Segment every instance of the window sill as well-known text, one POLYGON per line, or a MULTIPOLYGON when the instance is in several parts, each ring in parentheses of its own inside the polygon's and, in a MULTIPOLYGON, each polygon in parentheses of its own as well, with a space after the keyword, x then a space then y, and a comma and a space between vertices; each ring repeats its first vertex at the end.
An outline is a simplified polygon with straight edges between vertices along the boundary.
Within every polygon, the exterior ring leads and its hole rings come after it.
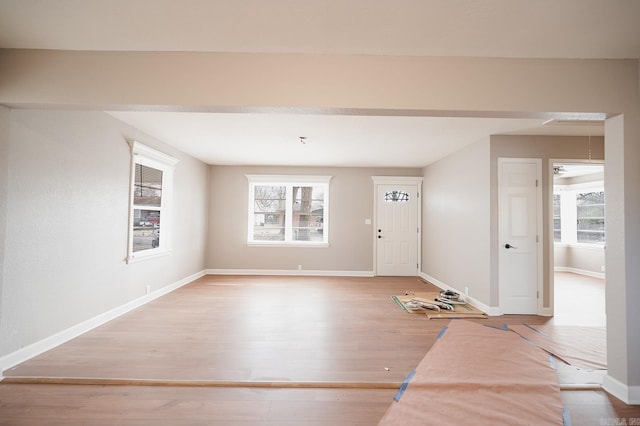
POLYGON ((144 254, 139 253, 133 254, 129 256, 125 260, 127 264, 135 263, 147 260, 155 259, 161 257, 168 256, 172 251, 168 249, 163 250, 157 249, 152 252, 146 252, 148 251, 143 252, 144 254))
POLYGON ((606 247, 606 245, 595 244, 581 243, 560 243, 554 242, 554 246, 556 247, 565 248, 576 248, 580 249, 599 250, 604 250, 606 247))
POLYGON ((248 242, 246 246, 253 247, 267 247, 290 248, 328 248, 330 244, 326 243, 300 243, 286 242, 282 243, 278 242, 277 243, 257 242, 248 242))

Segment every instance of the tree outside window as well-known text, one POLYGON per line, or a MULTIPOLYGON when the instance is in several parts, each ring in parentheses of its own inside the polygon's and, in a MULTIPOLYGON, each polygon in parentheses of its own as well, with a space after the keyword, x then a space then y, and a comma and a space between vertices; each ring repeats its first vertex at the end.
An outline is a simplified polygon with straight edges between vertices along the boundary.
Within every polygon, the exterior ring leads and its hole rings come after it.
POLYGON ((321 176, 276 176, 248 175, 249 183, 249 215, 248 244, 295 245, 328 245, 328 218, 326 214, 328 207, 329 177, 321 176))

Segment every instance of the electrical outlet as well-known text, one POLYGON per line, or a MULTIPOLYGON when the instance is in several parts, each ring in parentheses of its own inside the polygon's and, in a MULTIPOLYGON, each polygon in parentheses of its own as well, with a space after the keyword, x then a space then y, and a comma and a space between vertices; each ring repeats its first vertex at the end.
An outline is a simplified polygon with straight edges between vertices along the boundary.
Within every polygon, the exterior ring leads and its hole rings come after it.
POLYGON ((605 272, 605 267, 603 264, 601 267, 601 272, 605 272))
POLYGON ((469 290, 467 286, 465 286, 465 296, 468 296, 469 292, 469 290))
POLYGON ((302 270, 302 265, 298 265, 298 270, 302 270))
POLYGON ((145 294, 149 295, 148 294, 150 293, 151 289, 150 285, 147 285, 145 288, 145 294))

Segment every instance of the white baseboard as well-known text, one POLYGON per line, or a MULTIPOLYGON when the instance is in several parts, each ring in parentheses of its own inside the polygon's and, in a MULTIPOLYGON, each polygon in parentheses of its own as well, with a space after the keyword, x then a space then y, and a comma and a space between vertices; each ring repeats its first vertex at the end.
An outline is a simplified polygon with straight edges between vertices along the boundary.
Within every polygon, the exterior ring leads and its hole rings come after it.
POLYGON ((207 269, 205 274, 212 275, 276 275, 299 276, 334 276, 357 277, 374 277, 374 271, 339 271, 317 270, 271 270, 267 269, 263 270, 249 269, 207 269))
POLYGON ((465 301, 469 302, 477 308, 486 313, 490 316, 499 316, 504 315, 498 307, 491 307, 483 303, 478 300, 468 296, 463 292, 440 281, 420 271, 419 276, 430 283, 435 285, 443 290, 451 290, 457 292, 463 296, 465 301))
POLYGON ((606 374, 603 379, 602 389, 629 405, 640 405, 640 386, 629 386, 606 374))
POLYGON ((555 272, 567 272, 596 278, 605 279, 605 274, 603 273, 595 272, 576 268, 566 267, 561 267, 557 266, 553 268, 555 272))
POLYGON ((19 364, 58 346, 95 328, 108 322, 149 302, 173 291, 205 275, 205 271, 203 270, 174 283, 163 287, 155 291, 110 310, 73 326, 4 356, 0 358, 0 380, 3 379, 1 373, 19 364))

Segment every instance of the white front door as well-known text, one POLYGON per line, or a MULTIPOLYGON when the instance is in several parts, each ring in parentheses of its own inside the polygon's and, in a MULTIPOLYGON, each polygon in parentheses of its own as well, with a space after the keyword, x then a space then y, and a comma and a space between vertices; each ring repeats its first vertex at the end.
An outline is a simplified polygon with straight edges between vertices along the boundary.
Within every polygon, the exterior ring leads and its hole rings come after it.
POLYGON ((538 240, 541 235, 541 159, 507 159, 499 158, 499 167, 499 304, 501 311, 506 314, 538 314, 538 297, 539 285, 542 275, 540 268, 542 242, 538 240))
POLYGON ((377 206, 375 230, 376 252, 376 274, 387 276, 418 276, 418 255, 419 233, 418 219, 419 203, 419 186, 415 184, 377 184, 376 189, 377 206))

